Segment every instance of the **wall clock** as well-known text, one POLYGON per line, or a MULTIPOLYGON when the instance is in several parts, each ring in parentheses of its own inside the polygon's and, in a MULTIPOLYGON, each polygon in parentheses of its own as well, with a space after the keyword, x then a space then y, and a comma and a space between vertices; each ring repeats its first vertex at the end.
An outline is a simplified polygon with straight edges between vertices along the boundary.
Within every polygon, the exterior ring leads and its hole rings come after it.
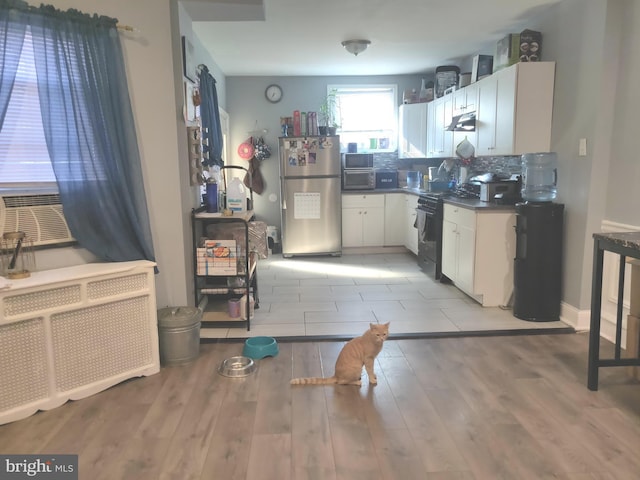
POLYGON ((272 103, 276 103, 280 101, 283 94, 282 89, 279 85, 273 84, 267 87, 265 91, 265 96, 268 101, 272 103))

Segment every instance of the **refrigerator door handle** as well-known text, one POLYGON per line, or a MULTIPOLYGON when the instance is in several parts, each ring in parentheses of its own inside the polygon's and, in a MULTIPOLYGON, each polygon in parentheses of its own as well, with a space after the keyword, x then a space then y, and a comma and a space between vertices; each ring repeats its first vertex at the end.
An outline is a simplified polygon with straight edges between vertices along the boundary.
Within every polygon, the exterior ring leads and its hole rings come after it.
POLYGON ((282 177, 280 178, 281 184, 281 191, 282 209, 285 210, 287 209, 286 202, 287 195, 286 194, 286 183, 285 179, 282 177))

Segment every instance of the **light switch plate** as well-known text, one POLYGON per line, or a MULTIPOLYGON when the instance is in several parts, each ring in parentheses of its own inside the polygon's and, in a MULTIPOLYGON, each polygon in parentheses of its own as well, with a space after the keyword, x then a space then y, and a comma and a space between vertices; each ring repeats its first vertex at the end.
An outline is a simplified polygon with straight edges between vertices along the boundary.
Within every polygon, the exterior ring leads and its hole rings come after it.
POLYGON ((581 138, 579 141, 579 156, 586 156, 587 154, 587 139, 585 138, 581 138))

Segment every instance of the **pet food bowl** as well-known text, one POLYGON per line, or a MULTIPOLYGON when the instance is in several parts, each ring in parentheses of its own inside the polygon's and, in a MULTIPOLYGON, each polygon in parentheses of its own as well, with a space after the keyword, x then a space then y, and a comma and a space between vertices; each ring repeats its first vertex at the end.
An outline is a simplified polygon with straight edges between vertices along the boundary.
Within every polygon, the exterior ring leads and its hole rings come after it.
POLYGON ((243 355, 255 359, 261 359, 267 356, 275 357, 279 352, 278 346, 276 341, 274 338, 265 336, 259 336, 255 337, 247 338, 243 351, 243 355))
POLYGON ((251 358, 244 356, 236 356, 225 359, 218 368, 218 373, 227 377, 246 377, 255 371, 257 367, 251 358))

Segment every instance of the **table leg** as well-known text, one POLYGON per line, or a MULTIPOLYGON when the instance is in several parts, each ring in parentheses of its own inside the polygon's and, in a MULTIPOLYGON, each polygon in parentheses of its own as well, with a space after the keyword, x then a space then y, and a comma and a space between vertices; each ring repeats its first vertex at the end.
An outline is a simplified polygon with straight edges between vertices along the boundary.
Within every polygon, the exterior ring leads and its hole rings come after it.
POLYGON ((591 311, 589 341, 588 366, 588 389, 594 391, 598 391, 598 373, 600 349, 601 298, 602 294, 602 286, 603 264, 604 252, 600 247, 599 241, 595 239, 594 244, 592 280, 591 311))
MULTIPOLYGON (((625 356, 631 358, 636 358, 640 357, 640 263, 636 260, 631 260, 630 303, 629 314, 627 318, 626 347, 625 352, 625 356)), ((627 367, 628 375, 640 380, 640 367, 635 366, 627 367)))

